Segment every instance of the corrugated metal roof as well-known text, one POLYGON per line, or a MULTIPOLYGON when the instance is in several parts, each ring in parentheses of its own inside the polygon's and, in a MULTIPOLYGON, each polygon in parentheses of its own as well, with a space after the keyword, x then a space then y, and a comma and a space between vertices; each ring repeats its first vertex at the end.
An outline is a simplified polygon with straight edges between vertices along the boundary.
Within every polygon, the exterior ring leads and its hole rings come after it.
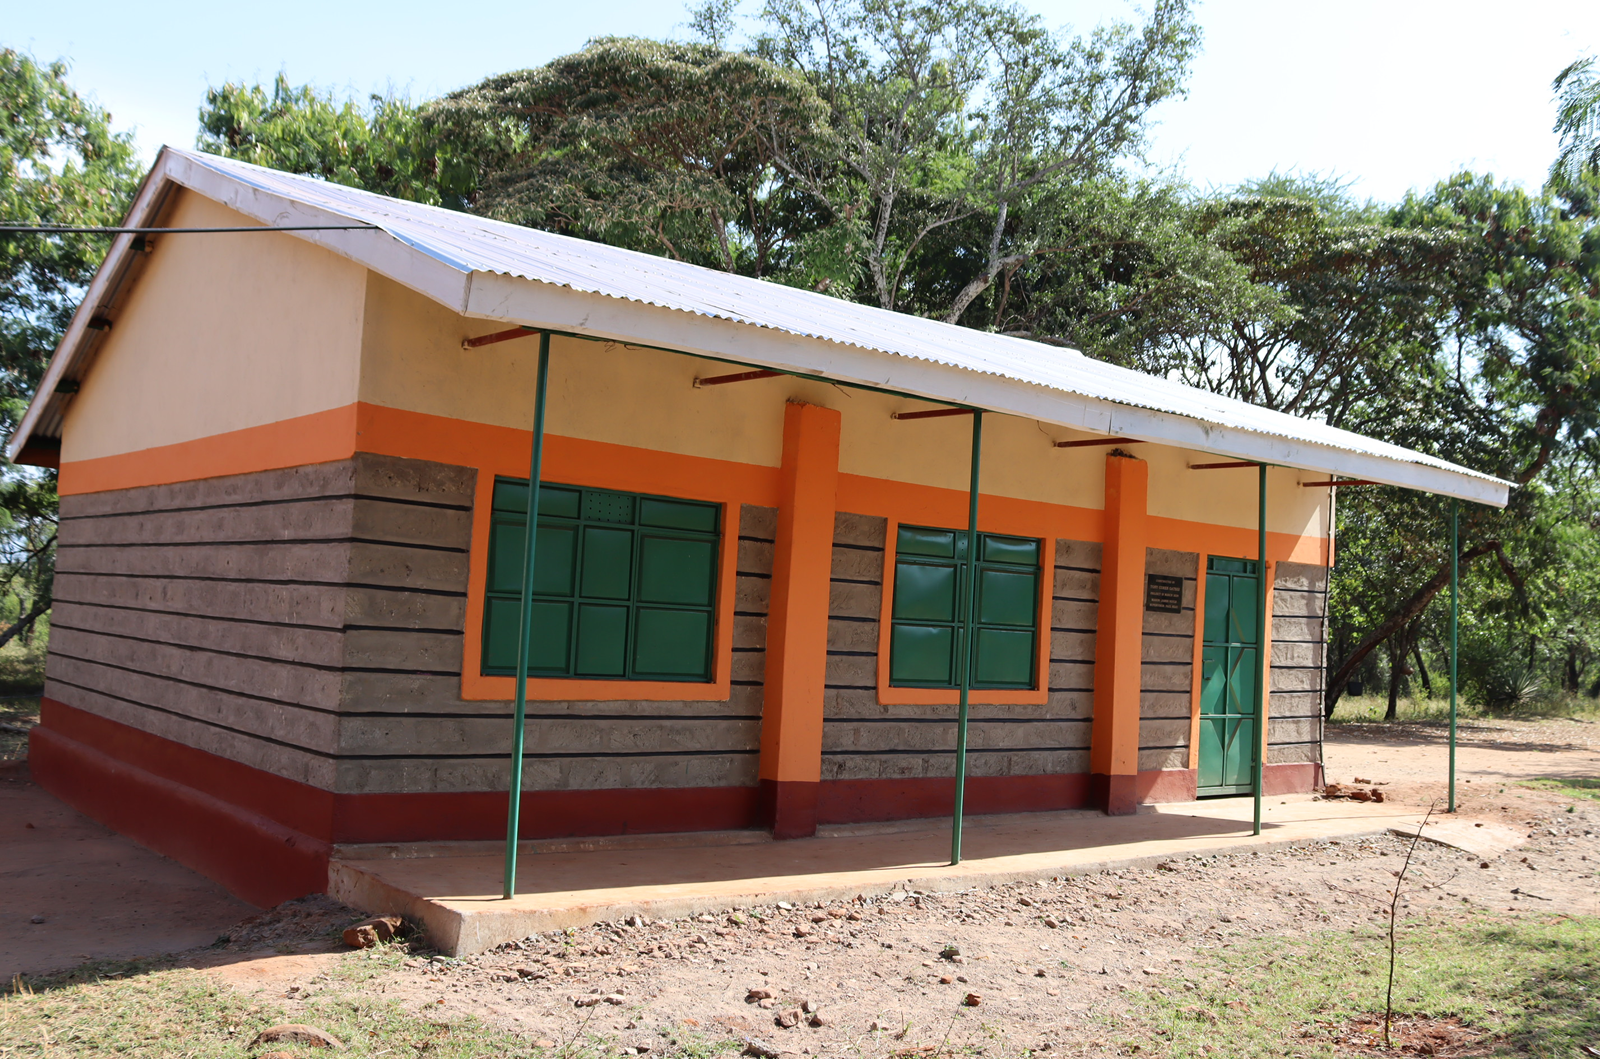
MULTIPOLYGON (((813 339, 1002 378, 1018 384, 1179 417, 1206 424, 1444 472, 1446 478, 1474 480, 1473 499, 1504 504, 1507 483, 1416 451, 1093 359, 1078 352, 845 301, 822 294, 398 199, 213 156, 167 148, 159 161, 179 183, 197 187, 206 172, 263 194, 263 201, 282 200, 330 216, 372 223, 416 253, 469 279, 474 273, 496 274, 813 339)), ((752 344, 739 359, 763 364, 759 344, 752 344)), ((1335 473, 1353 473, 1315 460, 1301 464, 1335 473)), ((923 395, 970 403, 966 392, 923 395)), ((235 208, 251 211, 251 202, 229 194, 235 208)), ((279 217, 258 216, 264 223, 284 223, 279 217)), ((1227 455, 1226 445, 1202 446, 1227 455)))

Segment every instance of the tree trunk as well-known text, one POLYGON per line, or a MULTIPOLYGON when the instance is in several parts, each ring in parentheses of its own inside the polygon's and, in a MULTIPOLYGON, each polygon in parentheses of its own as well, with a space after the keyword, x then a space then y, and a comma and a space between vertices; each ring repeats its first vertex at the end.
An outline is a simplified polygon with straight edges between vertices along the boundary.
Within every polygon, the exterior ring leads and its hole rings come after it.
POLYGON ((20 633, 30 630, 39 617, 49 610, 52 604, 52 599, 49 595, 35 601, 33 607, 0 635, 0 648, 20 633))
POLYGON ((1412 650, 1425 693, 1430 700, 1434 697, 1430 676, 1427 670, 1420 648, 1419 640, 1413 640, 1412 650))
POLYGON ((1387 706, 1384 721, 1397 721, 1397 712, 1398 696, 1406 654, 1408 650, 1409 629, 1390 641, 1390 655, 1391 659, 1387 706))
MULTIPOLYGON (((1328 681, 1324 704, 1325 717, 1330 717, 1353 673, 1372 652, 1421 613, 1436 595, 1450 582, 1450 563, 1446 561, 1432 578, 1416 590, 1412 597, 1381 625, 1366 636, 1328 681)), ((1498 547, 1499 541, 1488 541, 1466 550, 1458 558, 1463 567, 1477 558, 1494 551, 1498 547)))

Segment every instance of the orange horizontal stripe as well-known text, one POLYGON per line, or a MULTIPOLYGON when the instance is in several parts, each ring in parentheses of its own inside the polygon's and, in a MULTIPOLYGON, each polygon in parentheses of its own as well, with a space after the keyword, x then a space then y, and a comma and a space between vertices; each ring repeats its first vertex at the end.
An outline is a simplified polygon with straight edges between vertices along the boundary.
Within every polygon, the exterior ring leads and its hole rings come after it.
MULTIPOLYGON (((181 443, 61 464, 58 488, 63 496, 155 485, 335 461, 360 451, 474 467, 489 473, 526 477, 532 431, 472 422, 366 403, 355 404, 181 443)), ((723 500, 736 495, 743 503, 777 506, 779 469, 549 434, 545 454, 548 479, 630 491, 668 493, 690 499, 723 500)), ((959 526, 966 524, 966 491, 840 473, 838 481, 838 510, 914 523, 959 526)), ((987 531, 1098 542, 1103 536, 1103 511, 986 494, 980 501, 980 527, 987 531)), ((1151 547, 1254 558, 1257 530, 1151 515, 1148 522, 1151 547)), ((1327 566, 1331 552, 1326 538, 1269 531, 1268 558, 1327 566)))
MULTIPOLYGON (((838 491, 838 510, 852 513, 883 517, 903 523, 965 528, 968 516, 968 491, 840 473, 838 491)), ((979 526, 980 530, 1039 537, 1061 537, 1096 542, 1102 538, 1103 513, 1099 510, 989 494, 980 494, 979 526)))
MULTIPOLYGON (((686 499, 725 501, 732 495, 744 502, 766 506, 777 506, 779 468, 668 452, 547 433, 543 457, 543 479, 625 491, 669 494, 686 499)), ((531 455, 532 431, 479 423, 364 403, 358 406, 358 451, 479 468, 482 473, 527 478, 531 455)))
POLYGON ((61 495, 74 495, 186 481, 314 464, 349 458, 356 449, 358 405, 351 405, 193 440, 92 459, 62 462, 57 489, 61 495))
MULTIPOLYGON (((58 489, 64 495, 157 485, 349 459, 357 451, 474 467, 491 475, 528 476, 532 431, 449 418, 361 402, 321 412, 179 443, 62 464, 58 489)), ((734 493, 747 503, 776 507, 778 468, 665 452, 551 434, 546 436, 546 478, 631 491, 669 493, 691 499, 721 500, 734 493)))
MULTIPOLYGON (((1258 546, 1258 529, 1229 526, 1151 515, 1147 519, 1147 543, 1149 547, 1194 552, 1210 555, 1255 559, 1258 546)), ((1328 566, 1328 541, 1324 538, 1299 535, 1269 530, 1267 534, 1267 559, 1328 566)))

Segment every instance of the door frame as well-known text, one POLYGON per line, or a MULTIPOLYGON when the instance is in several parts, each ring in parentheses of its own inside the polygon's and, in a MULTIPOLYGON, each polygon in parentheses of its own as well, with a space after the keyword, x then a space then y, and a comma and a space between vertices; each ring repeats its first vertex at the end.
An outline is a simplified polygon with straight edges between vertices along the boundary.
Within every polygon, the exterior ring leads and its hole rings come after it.
MULTIPOLYGON (((1202 710, 1205 670, 1207 590, 1212 560, 1217 559, 1254 565, 1263 560, 1201 553, 1197 562, 1196 624, 1194 636, 1189 766, 1196 775, 1196 796, 1202 798, 1243 796, 1254 793, 1254 782, 1201 786, 1199 782, 1203 719, 1202 710)), ((1255 679, 1263 681, 1260 714, 1254 718, 1256 729, 1251 735, 1257 744, 1253 752, 1261 755, 1264 765, 1267 748, 1267 720, 1270 691, 1272 637, 1271 631, 1275 563, 1267 559, 1265 585, 1267 598, 1265 611, 1267 627, 1262 638, 1260 668, 1255 679)))

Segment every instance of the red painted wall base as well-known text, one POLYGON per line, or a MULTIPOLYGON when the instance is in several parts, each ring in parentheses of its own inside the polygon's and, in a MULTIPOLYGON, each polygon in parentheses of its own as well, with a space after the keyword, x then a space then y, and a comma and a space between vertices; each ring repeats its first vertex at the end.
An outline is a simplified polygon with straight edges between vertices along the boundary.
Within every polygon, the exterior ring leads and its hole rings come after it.
POLYGON ((1317 763, 1286 763, 1282 764, 1268 764, 1263 767, 1262 786, 1263 796, 1308 793, 1324 785, 1322 765, 1317 763))
MULTIPOLYGON (((272 774, 114 722, 49 698, 41 702, 41 721, 30 737, 30 769, 36 781, 66 804, 217 881, 247 901, 264 906, 323 890, 333 843, 503 839, 507 796, 499 792, 338 794, 272 774)), ((522 838, 544 838, 751 828, 758 825, 758 793, 756 787, 526 791, 522 803, 522 838)))
MULTIPOLYGON (((1091 804, 1114 816, 1137 812, 1137 805, 1194 801, 1197 797, 1197 771, 1189 769, 1144 770, 1135 776, 1108 776, 1094 775, 1090 776, 1091 804)), ((1322 767, 1318 764, 1269 764, 1263 767, 1262 796, 1274 796, 1309 792, 1322 785, 1322 767)))
POLYGON ((30 732, 29 767, 34 780, 65 803, 146 846, 213 879, 247 902, 264 907, 326 888, 330 844, 267 818, 117 759, 41 725, 30 732))
MULTIPOLYGON (((30 770, 38 783, 70 806, 219 882, 247 901, 264 906, 325 889, 328 858, 335 843, 499 839, 504 835, 505 795, 497 792, 337 794, 257 769, 108 720, 47 698, 30 739, 30 770)), ((526 792, 522 807, 523 838, 570 837, 772 827, 777 838, 814 834, 817 825, 949 816, 954 806, 953 780, 947 779, 835 781, 750 787, 526 792)), ((1190 770, 1163 770, 1131 776, 1049 775, 968 778, 966 808, 973 815, 1072 809, 1097 803, 1113 812, 1132 812, 1140 802, 1192 799, 1194 775, 1190 770)), ((1267 765, 1262 793, 1273 796, 1308 791, 1322 782, 1320 765, 1267 765)))
POLYGON ((819 782, 782 781, 763 779, 759 783, 759 814, 760 826, 770 829, 775 839, 790 839, 815 836, 818 820, 819 782))
POLYGON ((1135 814, 1140 800, 1138 789, 1138 776, 1130 774, 1104 774, 1094 773, 1089 776, 1090 805, 1101 810, 1110 816, 1135 814))
POLYGON ((1194 801, 1197 796, 1197 770, 1185 769, 1142 770, 1137 776, 1135 783, 1135 795, 1139 804, 1149 804, 1194 801))

